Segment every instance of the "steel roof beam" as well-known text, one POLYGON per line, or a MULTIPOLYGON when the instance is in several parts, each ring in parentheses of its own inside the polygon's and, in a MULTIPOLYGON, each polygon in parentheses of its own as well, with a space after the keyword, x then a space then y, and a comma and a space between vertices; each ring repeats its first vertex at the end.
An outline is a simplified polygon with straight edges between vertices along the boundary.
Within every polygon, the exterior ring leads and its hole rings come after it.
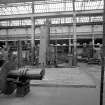
MULTIPOLYGON (((32 17, 39 18, 37 19, 42 18, 50 18, 65 17, 70 17, 71 16, 72 17, 73 16, 73 12, 71 11, 72 12, 68 11, 65 11, 61 12, 57 12, 43 13, 29 14, 21 14, 7 15, 2 15, 0 16, 0 20, 4 20, 15 19, 13 20, 20 19, 28 19, 32 17)), ((89 11, 76 11, 76 15, 79 16, 93 16, 102 15, 103 14, 103 10, 89 10, 91 11, 87 10, 89 11)))
MULTIPOLYGON (((0 29, 8 29, 21 28, 31 28, 31 25, 23 25, 21 26, 0 26, 0 29)), ((103 22, 101 21, 97 22, 87 22, 81 23, 77 23, 76 26, 89 25, 103 25, 103 22)), ((72 26, 72 23, 63 23, 61 24, 52 24, 52 26, 72 26)), ((42 25, 35 25, 35 27, 40 27, 42 25)))

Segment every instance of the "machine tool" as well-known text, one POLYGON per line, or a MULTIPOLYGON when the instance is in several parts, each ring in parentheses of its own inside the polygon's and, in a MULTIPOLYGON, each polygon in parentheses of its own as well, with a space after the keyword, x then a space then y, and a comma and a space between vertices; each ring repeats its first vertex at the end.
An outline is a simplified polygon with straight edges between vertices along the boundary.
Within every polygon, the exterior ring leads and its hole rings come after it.
POLYGON ((30 80, 42 80, 44 76, 45 72, 45 69, 32 69, 32 70, 29 68, 25 68, 27 67, 17 69, 17 67, 15 63, 16 62, 9 61, 7 62, 5 62, 1 68, 0 73, 0 89, 1 93, 5 94, 6 95, 11 95, 16 89, 16 96, 20 97, 25 96, 28 92, 29 94, 30 88, 30 80))

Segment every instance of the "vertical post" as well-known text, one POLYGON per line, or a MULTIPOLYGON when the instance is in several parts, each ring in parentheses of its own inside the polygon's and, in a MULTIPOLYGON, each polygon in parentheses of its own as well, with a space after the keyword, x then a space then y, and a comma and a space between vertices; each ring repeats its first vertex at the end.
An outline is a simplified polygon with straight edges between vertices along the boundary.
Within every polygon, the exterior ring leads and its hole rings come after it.
POLYGON ((47 33, 46 31, 47 34, 46 35, 46 63, 49 64, 50 64, 50 55, 49 57, 50 49, 50 28, 51 22, 49 18, 46 19, 46 24, 45 22, 46 26, 47 30, 46 28, 47 33))
POLYGON ((72 67, 73 66, 72 63, 72 56, 73 58, 72 51, 72 47, 71 43, 72 45, 71 41, 71 37, 70 33, 71 31, 71 27, 69 27, 69 49, 68 53, 69 61, 69 66, 72 67))
MULTIPOLYGON (((33 16, 31 17, 32 25, 32 32, 31 41, 31 45, 32 51, 31 49, 32 56, 31 60, 32 58, 32 66, 34 64, 35 60, 35 20, 33 16)), ((34 1, 32 1, 32 14, 34 14, 34 1)))
POLYGON ((73 5, 73 47, 74 45, 73 52, 73 66, 77 66, 77 42, 76 29, 76 17, 75 4, 75 0, 72 1, 73 5))
MULTIPOLYGON (((65 8, 67 7, 66 4, 68 1, 64 0, 63 3, 64 7, 63 10, 64 8, 63 12, 64 11, 68 10, 65 8)), ((66 23, 66 18, 64 18, 64 23, 66 23)))
MULTIPOLYGON (((65 0, 63 1, 62 2, 64 6, 63 10, 64 9, 63 11, 66 11, 66 2, 68 1, 65 0)), ((65 19, 65 18, 64 17, 64 19, 65 19)))
POLYGON ((69 40, 69 54, 71 54, 71 43, 72 45, 71 41, 71 37, 69 40))
POLYGON ((54 64, 56 68, 57 66, 57 30, 55 28, 55 37, 56 35, 55 44, 55 59, 54 64))
POLYGON ((50 25, 49 20, 46 20, 45 24, 42 26, 41 27, 40 41, 40 45, 39 54, 39 62, 41 65, 41 67, 45 67, 47 63, 46 60, 47 62, 48 55, 47 57, 49 47, 50 39, 50 25))
POLYGON ((71 54, 71 34, 70 36, 71 30, 71 25, 68 30, 69 31, 68 36, 69 34, 69 52, 67 53, 71 54))
POLYGON ((92 40, 93 50, 94 48, 95 41, 94 34, 94 25, 92 25, 92 40))
POLYGON ((103 20, 103 37, 102 44, 103 42, 102 55, 102 59, 101 72, 101 76, 100 89, 100 105, 103 105, 103 96, 104 82, 104 76, 105 62, 105 0, 104 2, 104 7, 103 20))
POLYGON ((18 48, 17 46, 18 50, 18 67, 19 69, 22 65, 22 49, 21 42, 22 41, 18 40, 18 48))
POLYGON ((47 47, 49 47, 50 43, 50 28, 51 22, 49 18, 47 19, 46 20, 47 32, 48 36, 47 37, 47 47))
POLYGON ((5 44, 6 48, 8 48, 8 29, 6 29, 7 38, 5 44))

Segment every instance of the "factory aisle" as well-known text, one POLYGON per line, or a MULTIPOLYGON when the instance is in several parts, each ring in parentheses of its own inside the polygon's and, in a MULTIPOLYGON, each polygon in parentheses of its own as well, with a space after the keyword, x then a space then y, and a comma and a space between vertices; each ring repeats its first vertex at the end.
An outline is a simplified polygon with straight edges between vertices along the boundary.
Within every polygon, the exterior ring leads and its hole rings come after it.
MULTIPOLYGON (((76 67, 78 68, 46 68, 45 71, 45 75, 43 80, 42 81, 38 80, 40 81, 33 80, 31 81, 31 85, 40 85, 44 86, 42 85, 46 86, 44 85, 48 86, 52 85, 53 86, 63 86, 72 87, 70 86, 77 87, 96 87, 96 85, 94 81, 89 77, 91 76, 88 76, 82 69, 81 71, 81 67, 76 67)), ((36 70, 37 72, 37 69, 36 70)))

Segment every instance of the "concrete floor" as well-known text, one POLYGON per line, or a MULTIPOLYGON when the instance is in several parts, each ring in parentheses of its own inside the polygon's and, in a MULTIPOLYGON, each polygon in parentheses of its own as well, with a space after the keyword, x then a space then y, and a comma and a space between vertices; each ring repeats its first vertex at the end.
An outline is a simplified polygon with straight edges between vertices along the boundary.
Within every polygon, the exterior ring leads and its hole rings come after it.
POLYGON ((62 70, 64 69, 55 69, 55 72, 53 68, 53 70, 47 70, 45 77, 43 81, 39 81, 37 82, 33 81, 30 83, 34 84, 31 86, 31 92, 26 96, 21 98, 17 97, 15 97, 15 93, 10 96, 0 95, 0 105, 99 105, 99 87, 100 71, 100 67, 95 65, 89 65, 91 66, 84 64, 79 64, 80 67, 69 69, 65 68, 65 71, 62 70), (37 85, 34 83, 41 84, 43 85, 37 85), (61 73, 59 74, 59 76, 57 72, 61 73), (92 86, 94 87, 89 87, 92 86), (50 81, 50 85, 49 83, 50 81), (47 85, 44 85, 45 84, 47 85), (63 85, 64 84, 66 85, 63 85))
POLYGON ((38 84, 41 85, 48 85, 46 86, 51 85, 55 86, 53 85, 60 86, 58 85, 63 86, 64 86, 64 85, 68 87, 69 85, 69 87, 73 86, 78 87, 94 87, 96 86, 94 82, 90 77, 90 76, 87 75, 84 71, 79 68, 81 67, 76 67, 78 68, 46 68, 45 71, 45 75, 43 80, 41 81, 32 80, 31 83, 33 85, 37 84, 38 86, 38 84))
POLYGON ((99 105, 99 101, 97 95, 96 89, 94 88, 70 88, 62 87, 64 88, 60 87, 31 87, 31 92, 26 96, 22 98, 15 97, 15 94, 14 94, 11 96, 7 96, 1 95, 0 98, 0 105, 99 105))

